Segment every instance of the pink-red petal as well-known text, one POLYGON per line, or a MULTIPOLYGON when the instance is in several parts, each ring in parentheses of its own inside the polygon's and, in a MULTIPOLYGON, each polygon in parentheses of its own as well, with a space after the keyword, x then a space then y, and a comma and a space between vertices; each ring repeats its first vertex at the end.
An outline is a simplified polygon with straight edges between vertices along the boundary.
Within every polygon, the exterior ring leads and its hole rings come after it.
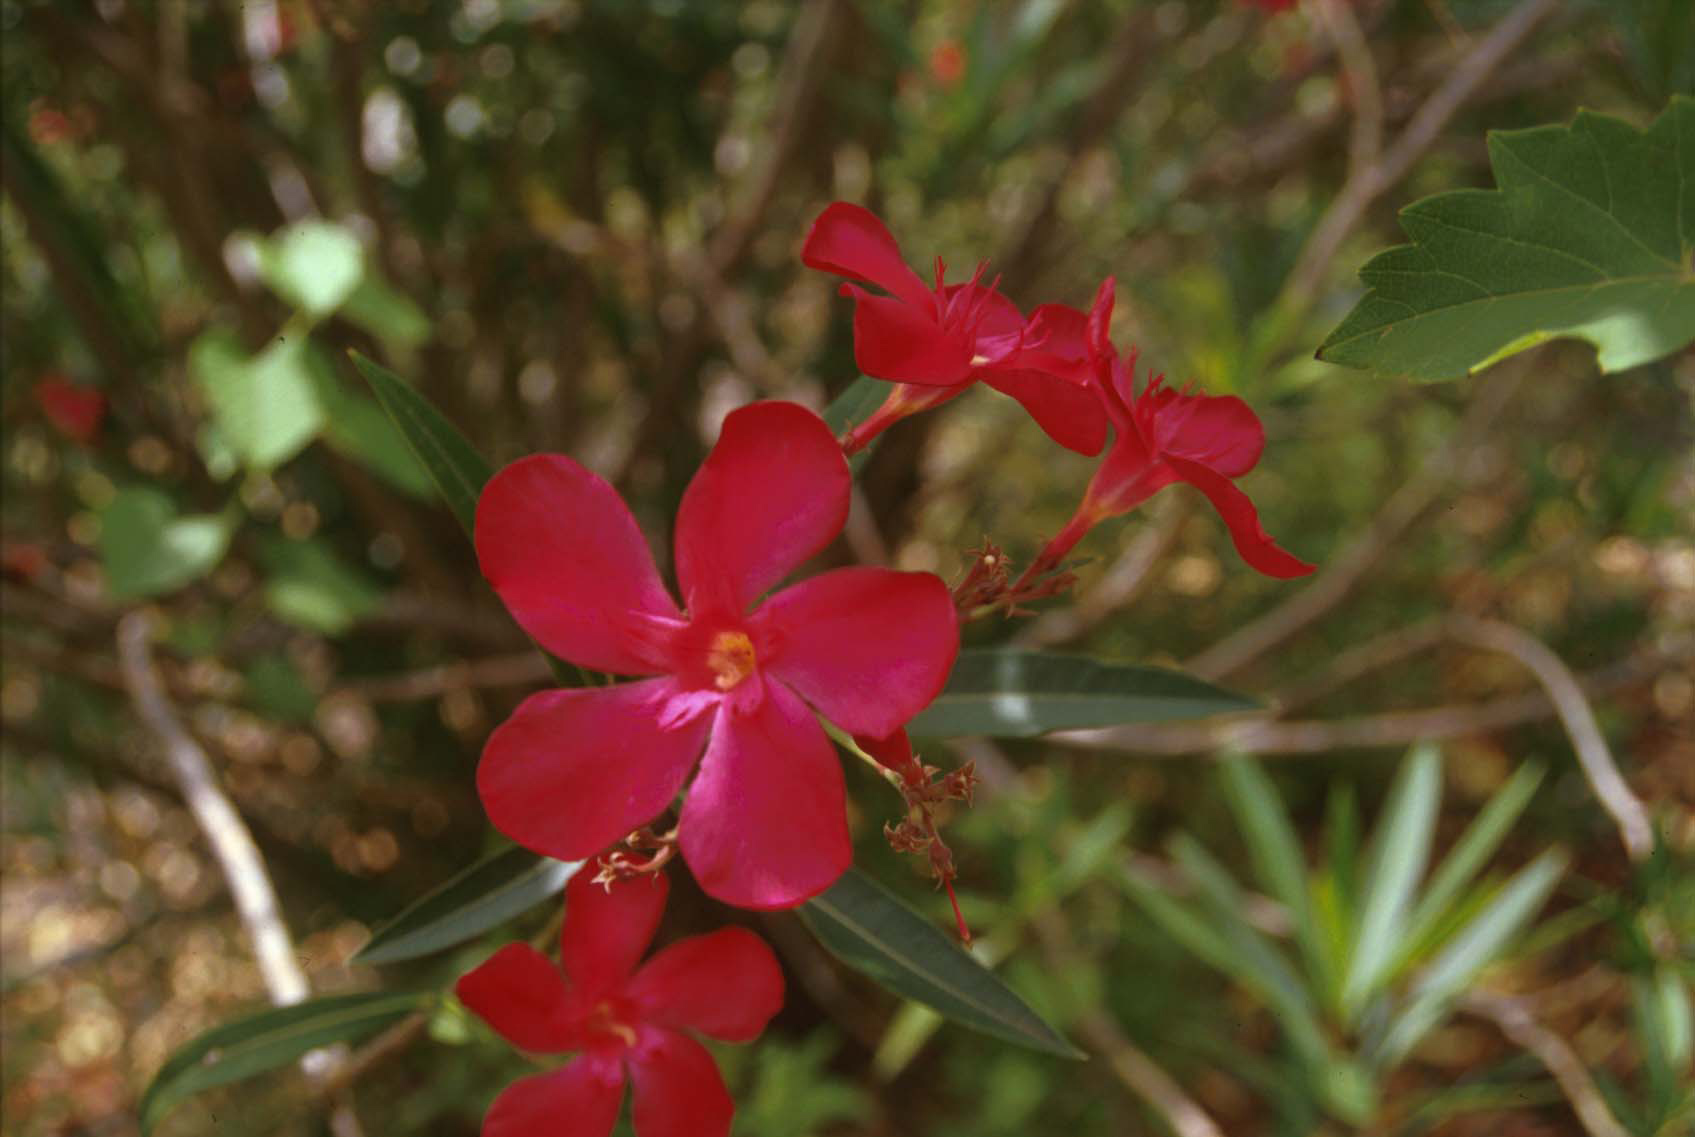
POLYGON ((1099 398, 1090 387, 1045 372, 1020 368, 984 370, 982 377, 991 387, 1017 400, 1049 437, 1064 447, 1088 456, 1099 454, 1107 438, 1108 419, 1099 398))
POLYGON ((655 679, 604 687, 545 691, 528 697, 487 740, 477 774, 478 793, 495 827, 521 845, 561 860, 578 860, 593 855, 662 812, 681 788, 705 741, 711 716, 703 714, 677 721, 670 708, 677 695, 670 679, 655 679))
POLYGON ((1256 414, 1242 399, 1232 396, 1185 395, 1162 389, 1153 395, 1154 435, 1161 452, 1204 465, 1228 478, 1237 478, 1252 470, 1262 454, 1265 442, 1264 430, 1256 414))
POLYGON ((614 881, 609 885, 595 883, 592 863, 576 874, 566 888, 565 922, 561 933, 561 961, 565 972, 587 1005, 620 988, 631 975, 651 941, 662 916, 670 883, 663 873, 614 881))
POLYGON ((886 736, 927 706, 943 688, 957 654, 959 637, 952 598, 945 584, 933 574, 856 567, 831 570, 775 594, 754 613, 750 623, 769 645, 765 672, 795 689, 831 721, 852 732, 886 736))
POLYGON ((1256 509, 1248 496, 1227 478, 1202 464, 1168 455, 1167 461, 1182 480, 1196 487, 1207 497, 1226 524, 1236 549, 1244 561, 1262 574, 1280 579, 1288 579, 1312 573, 1314 566, 1295 557, 1277 545, 1260 524, 1256 509))
POLYGON ((784 984, 781 968, 768 945, 758 936, 746 929, 733 927, 679 941, 657 954, 638 971, 625 992, 648 1022, 674 1029, 689 1029, 726 1042, 747 1042, 757 1037, 783 1004, 784 984))
POLYGON ((965 382, 972 377, 972 350, 961 337, 950 334, 928 313, 900 300, 870 294, 849 284, 843 289, 855 297, 854 331, 855 361, 862 372, 877 379, 937 386, 951 386, 965 382))
POLYGON ((512 1084, 495 1100, 484 1120, 480 1137, 607 1137, 616 1125, 624 1092, 624 1074, 621 1061, 586 1054, 556 1071, 527 1077, 512 1084))
POLYGON ((671 1031, 650 1027, 642 1030, 639 1044, 629 1055, 633 1100, 632 1121, 636 1137, 727 1137, 734 1114, 734 1104, 711 1055, 697 1041, 671 1031))
POLYGON ((868 210, 854 204, 838 202, 827 207, 814 222, 803 245, 802 260, 808 267, 877 285, 903 301, 924 311, 933 312, 934 297, 920 277, 904 262, 897 243, 884 224, 868 210))
POLYGON ((691 618, 741 616, 757 597, 830 542, 846 523, 852 479, 840 448, 822 418, 795 403, 761 402, 733 411, 725 420, 717 443, 687 489, 678 512, 675 539, 678 577, 691 618))
POLYGON ((570 1019, 572 1003, 569 991, 559 968, 526 943, 510 943, 500 949, 484 963, 461 977, 454 988, 458 999, 517 1048, 540 1053, 561 1052, 571 1048, 573 1037, 570 1019))
POLYGON ((590 669, 628 675, 656 674, 664 669, 653 641, 655 626, 681 619, 657 572, 649 548, 629 510, 607 482, 568 457, 543 454, 519 459, 496 474, 484 489, 477 507, 475 542, 482 571, 518 623, 550 652, 590 669))
POLYGON ((1024 332, 1022 349, 1014 360, 1007 361, 1023 368, 1041 371, 1080 383, 1087 383, 1093 373, 1088 333, 1089 315, 1064 304, 1043 304, 1033 311, 1024 332))
POLYGON ((792 907, 827 889, 851 863, 852 852, 846 820, 843 775, 823 729, 801 701, 779 682, 766 682, 764 697, 754 710, 743 712, 726 705, 719 710, 705 757, 685 800, 680 821, 680 848, 693 874, 707 894, 734 906, 764 910, 792 907))

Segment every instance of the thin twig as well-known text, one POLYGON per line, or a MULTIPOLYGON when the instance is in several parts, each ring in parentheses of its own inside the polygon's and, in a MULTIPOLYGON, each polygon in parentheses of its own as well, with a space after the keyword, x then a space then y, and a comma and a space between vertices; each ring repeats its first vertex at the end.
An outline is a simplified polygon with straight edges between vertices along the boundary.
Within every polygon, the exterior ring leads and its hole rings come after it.
POLYGON ((280 1006, 298 1003, 308 995, 308 982, 296 959, 292 941, 282 920, 278 899, 258 849, 247 826, 219 785, 205 752, 180 723, 170 705, 151 653, 156 617, 145 609, 128 613, 118 624, 117 637, 122 673, 139 717, 161 742, 183 798, 208 841, 229 886, 239 916, 251 942, 259 969, 272 1002, 280 1006))
POLYGON ((1655 843, 1653 829, 1646 807, 1621 776, 1580 683, 1555 652, 1520 628, 1497 621, 1455 615, 1445 622, 1449 634, 1458 639, 1510 655, 1533 673, 1546 691, 1568 734, 1583 770, 1597 798, 1613 818, 1630 859, 1640 862, 1652 856, 1655 843))
MULTIPOLYGON (((238 811, 219 785, 208 756, 177 719, 150 652, 157 621, 152 611, 140 608, 125 615, 117 625, 118 652, 123 675, 138 716, 161 743, 176 785, 215 855, 250 943, 272 1005, 285 1006, 302 1002, 310 992, 307 977, 297 961, 294 945, 282 917, 280 903, 259 849, 238 811)), ((329 1078, 345 1055, 344 1048, 311 1051, 301 1059, 301 1068, 316 1085, 329 1078)), ((357 1118, 344 1094, 338 1094, 329 1120, 336 1137, 359 1137, 361 1131, 357 1118)))
POLYGON ((1305 243, 1280 297, 1280 305, 1291 311, 1303 311, 1311 303, 1342 244, 1371 204, 1401 179, 1434 142, 1453 115, 1472 96, 1542 20, 1558 9, 1561 0, 1523 0, 1485 35, 1478 40, 1416 112, 1395 141, 1375 161, 1352 173, 1305 243))
POLYGON ((1360 25, 1354 15, 1352 4, 1346 0, 1317 0, 1313 5, 1336 50, 1354 110, 1348 158, 1348 181, 1375 163, 1381 151, 1383 124, 1383 103, 1375 61, 1360 25))
POLYGON ((1629 1137, 1627 1130, 1614 1118, 1590 1074, 1568 1043, 1556 1033, 1541 1024, 1530 1012, 1524 999, 1475 992, 1465 996, 1459 1004, 1462 1009, 1492 1021, 1508 1039, 1536 1057, 1553 1076, 1589 1137, 1629 1137))

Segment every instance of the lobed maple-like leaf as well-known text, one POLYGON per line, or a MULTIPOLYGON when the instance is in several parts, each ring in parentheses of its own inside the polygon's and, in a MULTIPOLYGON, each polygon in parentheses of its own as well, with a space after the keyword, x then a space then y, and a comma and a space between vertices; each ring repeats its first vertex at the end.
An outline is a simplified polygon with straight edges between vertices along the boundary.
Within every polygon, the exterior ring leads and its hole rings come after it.
POLYGON ((1695 338, 1695 99, 1680 96, 1644 131, 1611 117, 1582 110, 1571 124, 1491 133, 1487 145, 1499 189, 1451 191, 1418 201, 1400 212, 1400 222, 1412 242, 1372 257, 1359 274, 1371 290, 1318 350, 1318 359, 1427 381, 1459 377, 1552 338, 1577 337, 1594 344, 1602 372, 1620 371, 1668 356, 1695 338))

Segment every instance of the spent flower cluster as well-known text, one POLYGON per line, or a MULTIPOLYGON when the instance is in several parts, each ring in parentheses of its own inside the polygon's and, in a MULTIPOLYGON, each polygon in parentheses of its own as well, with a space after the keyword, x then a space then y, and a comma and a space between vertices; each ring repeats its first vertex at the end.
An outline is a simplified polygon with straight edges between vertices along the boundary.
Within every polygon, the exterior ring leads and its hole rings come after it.
POLYGON ((611 1132, 629 1081, 637 1137, 727 1134, 734 1108, 709 1054, 683 1030, 729 1041, 751 1041, 782 1004, 782 973, 762 940, 739 928, 681 941, 635 969, 665 907, 667 864, 678 855, 707 895, 730 906, 766 910, 796 907, 832 886, 853 860, 844 781, 830 738, 873 762, 902 797, 903 815, 883 828, 893 849, 922 857, 952 903, 962 939, 970 938, 954 894, 955 856, 938 831, 945 803, 970 802, 977 780, 971 765, 947 773, 920 761, 904 728, 941 693, 959 650, 960 623, 1058 595, 1073 582, 1062 561, 1100 520, 1128 512, 1174 481, 1193 485, 1215 505, 1244 561, 1262 573, 1286 579, 1312 570, 1267 536, 1248 497, 1233 483, 1259 462, 1265 433, 1242 400, 1171 389, 1155 374, 1136 385, 1136 352, 1121 356, 1106 334, 1115 299, 1110 277, 1088 311, 1044 303, 1026 318, 979 265, 966 283, 949 284, 939 259, 930 285, 909 268, 888 228, 865 208, 836 202, 816 219, 801 249, 804 264, 848 279, 859 370, 894 385, 879 409, 837 439, 819 416, 792 402, 759 402, 733 412, 680 502, 673 537, 679 602, 667 588, 632 512, 607 482, 569 457, 539 454, 515 461, 490 479, 477 506, 475 539, 481 570, 515 619, 543 648, 589 672, 630 679, 532 694, 487 740, 476 780, 494 826, 524 846, 555 858, 598 862, 570 882, 559 970, 528 945, 510 944, 459 982, 459 998, 523 1051, 581 1055, 557 1071, 520 1080, 499 1097, 485 1119, 484 1137, 527 1137, 555 1131, 563 1114, 588 1137, 611 1132), (952 589, 932 573, 838 567, 776 588, 834 540, 846 523, 852 484, 847 459, 903 418, 955 399, 979 382, 1017 400, 1055 443, 1102 460, 1074 516, 1014 580, 1006 554, 986 539, 952 589))

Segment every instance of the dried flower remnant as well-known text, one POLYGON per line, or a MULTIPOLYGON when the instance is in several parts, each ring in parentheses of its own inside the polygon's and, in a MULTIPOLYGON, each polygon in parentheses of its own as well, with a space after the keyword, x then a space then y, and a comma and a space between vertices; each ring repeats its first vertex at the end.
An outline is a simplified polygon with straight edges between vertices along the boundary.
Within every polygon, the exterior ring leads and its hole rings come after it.
POLYGON ((957 627, 946 585, 932 574, 857 567, 829 571, 760 599, 763 593, 831 541, 845 524, 851 482, 845 458, 821 418, 794 404, 771 402, 742 408, 726 418, 719 441, 684 495, 676 523, 676 566, 687 614, 668 595, 633 516, 608 484, 569 458, 548 454, 519 460, 492 478, 479 502, 475 539, 484 573, 521 626, 551 652, 591 670, 648 677, 612 686, 548 691, 529 697, 489 739, 478 772, 479 793, 495 826, 526 847, 569 861, 590 856, 666 811, 699 761, 678 821, 677 847, 706 892, 729 904, 758 909, 790 908, 831 885, 851 861, 842 772, 813 709, 848 730, 885 735, 918 713, 942 688, 958 650, 957 627))
POLYGON ((898 823, 884 825, 884 836, 895 852, 924 855, 938 886, 947 890, 961 940, 969 945, 972 938, 962 913, 952 884, 957 874, 951 850, 941 837, 935 812, 944 801, 957 800, 971 805, 978 779, 972 762, 945 774, 938 768, 923 764, 912 750, 910 739, 903 728, 881 738, 856 734, 853 742, 882 766, 887 780, 901 793, 908 812, 898 823))
POLYGON ((483 1122, 482 1137, 537 1137, 566 1131, 578 1137, 604 1137, 617 1124, 627 1080, 633 1092, 632 1120, 637 1137, 664 1137, 685 1133, 709 1137, 728 1135, 735 1108, 711 1055, 688 1031, 728 1042, 751 1042, 784 1003, 782 972, 768 945, 746 929, 730 928, 677 941, 637 967, 660 922, 669 886, 663 874, 603 886, 583 870, 567 885, 560 967, 525 943, 508 944, 456 984, 458 998, 517 1048, 539 1054, 579 1053, 561 1068, 512 1083, 494 1102, 483 1122))

